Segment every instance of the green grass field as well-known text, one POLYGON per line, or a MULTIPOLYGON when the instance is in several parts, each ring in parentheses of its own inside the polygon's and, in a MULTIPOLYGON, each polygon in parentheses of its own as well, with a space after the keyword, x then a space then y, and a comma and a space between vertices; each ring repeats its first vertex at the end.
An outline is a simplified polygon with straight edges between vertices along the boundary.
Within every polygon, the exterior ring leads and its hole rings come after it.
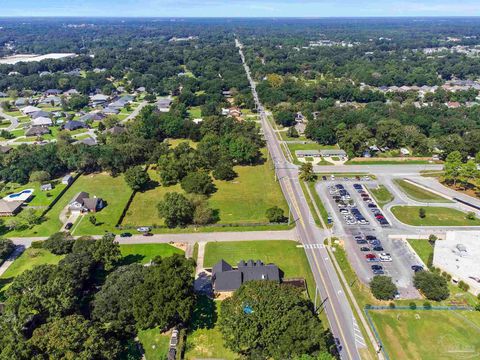
POLYGON ((422 188, 415 185, 404 180, 395 180, 395 182, 400 188, 404 192, 412 199, 420 202, 451 203, 451 201, 422 188))
POLYGON ((429 258, 433 256, 434 248, 426 239, 409 239, 408 242, 412 247, 420 258, 424 263, 424 264, 428 265, 429 259, 429 258))
POLYGON ((7 270, 0 278, 0 302, 4 297, 4 293, 16 276, 21 275, 24 271, 32 269, 35 266, 45 264, 56 264, 64 257, 55 255, 44 249, 39 249, 29 248, 24 251, 24 253, 13 262, 7 270))
POLYGON ((393 196, 384 185, 380 185, 376 188, 368 188, 368 190, 373 196, 380 207, 382 207, 392 201, 394 198, 393 196))
POLYGON ((124 244, 120 245, 121 253, 123 257, 123 263, 127 264, 134 263, 138 263, 145 264, 149 262, 157 256, 168 257, 174 254, 184 254, 184 251, 177 248, 168 244, 158 243, 160 244, 124 244))
POLYGON ((170 336, 166 334, 162 334, 158 328, 152 328, 154 329, 142 330, 138 332, 138 338, 144 350, 146 359, 151 360, 163 360, 167 359, 169 347, 170 336))
POLYGON ((201 118, 202 117, 202 113, 200 105, 195 107, 191 107, 188 111, 190 118, 193 119, 201 118))
POLYGON ((391 210, 398 220, 406 224, 416 226, 480 226, 480 219, 470 220, 466 219, 466 213, 455 209, 443 207, 423 207, 426 211, 426 215, 423 219, 419 217, 419 209, 422 207, 416 206, 394 206, 391 210))
POLYGON ((284 278, 290 278, 301 277, 306 279, 310 295, 314 296, 314 282, 306 256, 303 248, 297 246, 298 242, 281 240, 279 241, 254 241, 232 242, 211 242, 207 243, 205 251, 204 264, 205 267, 213 267, 216 263, 222 259, 228 262, 235 267, 240 260, 260 260, 265 263, 275 263, 284 273, 284 278))
POLYGON ((369 313, 373 320, 388 354, 391 359, 451 360, 458 359, 478 359, 480 355, 480 312, 454 311, 441 311, 383 310, 381 311, 370 311, 369 313))
MULTIPOLYGON (((268 222, 265 215, 267 209, 276 205, 287 211, 287 206, 279 185, 275 182, 273 173, 268 162, 264 164, 255 166, 236 166, 235 170, 239 176, 232 181, 214 181, 217 190, 209 199, 210 207, 219 211, 220 219, 219 223, 224 224, 258 223, 264 223, 268 222)), ((131 204, 121 225, 163 225, 163 219, 158 218, 157 205, 167 192, 183 192, 179 184, 169 187, 157 186, 142 193, 137 193, 131 204)), ((149 174, 153 181, 159 183, 159 176, 157 172, 149 169, 149 174)))
POLYGON ((220 301, 213 301, 205 297, 200 297, 193 315, 192 325, 187 334, 185 357, 186 360, 205 359, 219 359, 230 360, 237 359, 238 355, 225 348, 221 333, 218 327, 217 323, 220 311, 220 301))

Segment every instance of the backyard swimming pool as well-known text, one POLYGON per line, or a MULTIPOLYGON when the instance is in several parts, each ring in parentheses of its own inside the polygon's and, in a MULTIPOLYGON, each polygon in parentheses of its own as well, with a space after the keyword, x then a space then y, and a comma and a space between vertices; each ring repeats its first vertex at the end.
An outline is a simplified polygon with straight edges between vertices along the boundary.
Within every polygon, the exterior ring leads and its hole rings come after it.
POLYGON ((26 189, 16 193, 10 194, 4 197, 3 199, 7 201, 24 201, 28 200, 33 193, 35 191, 32 189, 26 189))

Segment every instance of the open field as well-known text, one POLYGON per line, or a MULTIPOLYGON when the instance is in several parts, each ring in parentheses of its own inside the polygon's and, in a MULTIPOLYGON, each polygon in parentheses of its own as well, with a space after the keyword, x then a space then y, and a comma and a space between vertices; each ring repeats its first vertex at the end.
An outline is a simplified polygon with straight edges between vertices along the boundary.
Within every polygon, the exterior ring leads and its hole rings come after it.
POLYGON ((368 188, 368 190, 373 196, 380 207, 382 207, 392 201, 394 198, 393 196, 384 185, 380 185, 376 188, 368 188))
POLYGON ((451 203, 451 201, 447 199, 429 191, 419 187, 415 185, 404 180, 395 180, 395 182, 400 188, 404 192, 412 199, 420 202, 451 203))
POLYGON ((430 244, 428 240, 422 239, 409 239, 408 242, 412 247, 423 262, 428 266, 430 257, 433 261, 433 257, 434 247, 430 244))
POLYGON ((261 241, 227 242, 223 243, 217 242, 210 242, 206 244, 204 263, 204 267, 213 267, 216 263, 222 259, 228 262, 235 267, 240 260, 260 260, 265 263, 275 263, 284 273, 284 278, 290 278, 301 277, 306 279, 310 295, 314 296, 314 282, 306 256, 303 248, 298 246, 298 242, 281 240, 279 241, 261 241))
POLYGON ((480 357, 480 313, 463 311, 415 310, 376 310, 369 312, 387 352, 391 359, 420 359, 425 360, 452 359, 472 359, 480 357))
POLYGON ((416 226, 480 226, 480 219, 470 220, 466 219, 466 213, 452 208, 440 207, 424 207, 426 214, 425 218, 419 218, 419 209, 423 207, 416 206, 394 206, 391 210, 398 220, 406 224, 416 226))
MULTIPOLYGON (((288 208, 284 199, 279 185, 275 182, 273 172, 267 163, 255 166, 236 166, 235 170, 239 176, 232 181, 214 181, 217 190, 209 199, 209 203, 212 208, 218 210, 221 224, 268 223, 265 214, 267 209, 276 205, 282 207, 286 212, 288 208)), ((158 217, 157 205, 167 192, 183 192, 179 184, 173 186, 165 187, 159 185, 159 176, 157 172, 149 169, 149 175, 157 185, 144 192, 138 192, 132 202, 122 223, 124 225, 163 225, 163 220, 158 217)))
POLYGON ((123 257, 123 263, 125 264, 138 263, 145 264, 149 262, 157 256, 168 257, 174 254, 184 254, 184 251, 177 248, 168 244, 158 243, 160 244, 124 244, 120 245, 121 253, 123 257))
POLYGON ((200 118, 202 117, 202 113, 201 108, 200 106, 195 106, 197 107, 192 107, 187 111, 191 119, 195 119, 200 118))
POLYGON ((138 338, 145 352, 146 359, 151 360, 163 360, 167 359, 169 347, 170 336, 166 334, 162 334, 158 328, 152 328, 154 329, 142 330, 138 332, 138 338))
POLYGON ((13 281, 15 277, 23 273, 24 271, 29 270, 38 265, 49 264, 56 264, 64 257, 62 256, 54 255, 47 250, 41 249, 27 248, 21 256, 14 261, 7 270, 0 278, 0 302, 4 297, 4 291, 8 288, 9 284, 13 281))

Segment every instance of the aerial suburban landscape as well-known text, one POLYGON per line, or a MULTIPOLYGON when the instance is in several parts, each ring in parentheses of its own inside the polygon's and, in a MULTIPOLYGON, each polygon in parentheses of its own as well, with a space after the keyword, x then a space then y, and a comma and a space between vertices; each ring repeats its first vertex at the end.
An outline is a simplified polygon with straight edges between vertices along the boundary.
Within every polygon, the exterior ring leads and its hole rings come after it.
POLYGON ((59 359, 190 359, 395 360, 480 359, 480 41, 480 6, 467 0, 456 8, 441 0, 408 6, 392 2, 392 9, 380 11, 378 0, 339 9, 331 1, 214 1, 201 6, 192 2, 139 1, 145 8, 130 11, 131 3, 102 0, 68 8, 55 1, 26 1, 22 4, 7 0, 0 18, 0 360, 59 359))

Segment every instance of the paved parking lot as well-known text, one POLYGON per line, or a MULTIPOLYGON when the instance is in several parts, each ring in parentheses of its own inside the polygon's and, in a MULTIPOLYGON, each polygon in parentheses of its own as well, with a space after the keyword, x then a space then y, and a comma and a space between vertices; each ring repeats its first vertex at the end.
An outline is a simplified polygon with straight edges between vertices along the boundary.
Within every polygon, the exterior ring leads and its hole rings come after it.
MULTIPOLYGON (((356 179, 347 180, 343 179, 335 180, 328 179, 317 183, 316 189, 330 215, 334 225, 333 230, 334 235, 344 240, 347 253, 350 261, 361 281, 368 284, 374 276, 372 265, 379 265, 384 275, 391 276, 398 288, 401 298, 415 298, 420 297, 412 282, 413 272, 410 266, 418 264, 416 256, 401 239, 390 239, 387 235, 403 233, 399 229, 395 229, 395 225, 381 210, 377 208, 386 219, 388 226, 382 226, 372 211, 373 207, 369 207, 368 203, 374 204, 374 200, 367 202, 362 199, 369 198, 367 188, 376 185, 376 181, 354 180, 356 179), (392 261, 379 261, 382 253, 389 253, 392 261), (358 244, 357 240, 364 243, 367 238, 372 239, 377 238, 379 244, 372 240, 364 244, 358 244), (374 254, 375 261, 367 261, 366 255, 373 257, 367 254, 374 254), (372 250, 375 245, 380 246, 383 250, 376 251, 372 250), (361 247, 368 247, 370 251, 361 251, 361 247), (363 187, 354 188, 354 184, 359 184, 363 187), (366 193, 362 198, 360 191, 366 193), (340 213, 340 209, 347 209, 342 211, 346 214, 340 213)), ((388 256, 381 256, 386 260, 388 256)))

